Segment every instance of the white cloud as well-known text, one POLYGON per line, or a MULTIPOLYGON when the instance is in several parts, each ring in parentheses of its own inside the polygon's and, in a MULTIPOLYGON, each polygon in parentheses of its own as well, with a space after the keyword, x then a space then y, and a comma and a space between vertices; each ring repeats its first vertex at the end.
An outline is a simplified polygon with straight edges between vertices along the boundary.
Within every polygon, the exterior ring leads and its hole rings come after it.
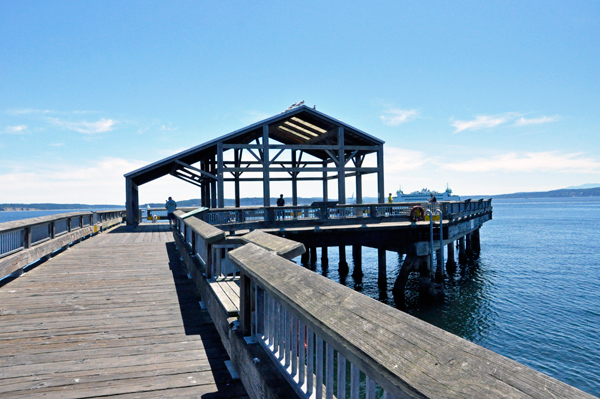
POLYGON ((249 125, 264 120, 273 116, 273 114, 269 114, 261 111, 251 110, 243 112, 245 115, 241 117, 241 123, 247 124, 249 125))
POLYGON ((94 134, 107 132, 112 131, 112 127, 118 122, 111 119, 107 119, 103 118, 95 122, 89 122, 85 121, 79 122, 74 122, 62 120, 58 118, 48 118, 49 121, 54 124, 62 127, 66 129, 86 134, 94 134))
POLYGON ((19 125, 15 126, 6 126, 5 130, 2 133, 0 130, 0 133, 13 134, 22 134, 26 132, 27 130, 27 126, 25 125, 19 125))
POLYGON ((453 163, 447 163, 442 166, 446 169, 461 172, 489 173, 494 172, 514 173, 527 172, 588 173, 600 173, 600 162, 594 159, 584 157, 582 153, 562 154, 556 151, 551 152, 543 152, 519 154, 513 152, 499 155, 488 158, 476 158, 468 161, 453 163))
POLYGON ((451 125, 456 128, 454 134, 465 130, 477 130, 485 128, 490 128, 498 126, 505 123, 509 122, 519 115, 511 112, 512 113, 507 113, 495 115, 483 115, 477 116, 474 120, 466 121, 462 121, 458 120, 453 122, 451 125))
POLYGON ((517 120, 514 125, 515 126, 525 126, 535 124, 541 124, 554 122, 559 120, 561 118, 557 115, 551 117, 547 116, 543 116, 538 118, 529 118, 529 119, 522 117, 517 120))
POLYGON ((413 109, 414 110, 405 110, 394 108, 386 111, 379 117, 384 124, 390 126, 396 126, 414 119, 418 116, 418 111, 413 109))
POLYGON ((415 170, 430 162, 423 152, 410 150, 388 146, 384 147, 384 159, 385 161, 384 170, 386 174, 397 173, 399 172, 415 170))
POLYGON ((543 116, 536 118, 526 118, 521 116, 522 114, 515 112, 507 112, 507 113, 492 115, 481 115, 472 120, 466 121, 456 120, 451 125, 457 129, 453 132, 456 133, 466 130, 477 130, 487 128, 491 128, 514 121, 518 117, 513 126, 517 127, 554 122, 560 120, 559 115, 551 116, 543 116))
MULTIPOLYGON (((120 205, 125 203, 125 174, 147 165, 149 162, 135 161, 112 157, 106 157, 85 166, 66 164, 53 164, 45 163, 36 165, 27 163, 17 166, 9 173, 0 174, 0 203, 39 203, 43 202, 62 203, 106 204, 120 205)), ((199 191, 197 187, 174 178, 170 176, 166 176, 150 183, 140 186, 140 203, 153 202, 161 202, 170 195, 180 199, 199 198, 199 191)))
POLYGON ((19 115, 38 114, 46 114, 55 113, 55 111, 49 110, 29 109, 10 109, 6 111, 6 113, 14 115, 19 115))

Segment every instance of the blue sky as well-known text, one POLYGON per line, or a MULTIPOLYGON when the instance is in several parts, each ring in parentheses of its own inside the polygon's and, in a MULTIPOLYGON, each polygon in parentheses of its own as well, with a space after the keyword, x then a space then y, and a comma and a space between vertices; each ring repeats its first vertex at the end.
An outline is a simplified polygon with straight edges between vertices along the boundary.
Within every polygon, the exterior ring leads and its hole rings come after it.
MULTIPOLYGON (((125 203, 124 173, 281 112, 299 100, 385 141, 386 192, 427 188, 443 190, 448 182, 457 194, 496 194, 523 191, 542 191, 600 181, 600 3, 594 1, 410 2, 247 2, 237 1, 121 2, 45 2, 0 0, 0 202, 125 203)), ((179 199, 199 198, 198 189, 169 176, 140 187, 140 203, 163 201, 169 195, 179 199)), ((300 196, 319 195, 319 186, 300 188, 300 196)), ((365 196, 376 195, 373 179, 365 184, 365 196)), ((271 188, 288 196, 289 186, 271 188)))

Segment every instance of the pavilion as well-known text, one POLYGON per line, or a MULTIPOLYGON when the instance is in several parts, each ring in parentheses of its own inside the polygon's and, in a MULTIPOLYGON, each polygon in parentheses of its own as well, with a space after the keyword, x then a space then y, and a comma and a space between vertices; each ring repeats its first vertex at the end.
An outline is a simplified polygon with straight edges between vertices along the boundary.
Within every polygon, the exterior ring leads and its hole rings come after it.
POLYGON ((356 203, 362 203, 362 175, 377 173, 378 203, 385 203, 383 156, 383 141, 347 124, 305 105, 294 105, 282 113, 166 158, 126 174, 126 199, 127 225, 139 224, 139 186, 169 174, 199 187, 202 206, 210 208, 224 208, 225 182, 234 182, 235 206, 240 207, 240 182, 263 182, 264 207, 271 206, 270 181, 290 181, 292 186, 292 204, 297 205, 298 181, 322 181, 323 201, 328 201, 328 180, 338 180, 338 204, 344 204, 346 197, 346 177, 356 177, 356 203), (376 167, 369 167, 362 164, 368 154, 376 155, 376 167))

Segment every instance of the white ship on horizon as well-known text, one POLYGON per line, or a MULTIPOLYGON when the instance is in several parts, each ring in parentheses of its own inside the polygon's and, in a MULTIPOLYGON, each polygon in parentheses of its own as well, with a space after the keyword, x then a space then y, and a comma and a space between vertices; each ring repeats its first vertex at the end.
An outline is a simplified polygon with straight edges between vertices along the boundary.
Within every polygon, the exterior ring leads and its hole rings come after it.
POLYGON ((429 200, 432 193, 435 196, 437 201, 460 201, 460 196, 454 194, 447 184, 447 187, 445 191, 440 193, 441 192, 434 191, 424 188, 419 191, 415 191, 409 194, 404 194, 401 188, 396 192, 396 196, 394 202, 425 202, 429 200))

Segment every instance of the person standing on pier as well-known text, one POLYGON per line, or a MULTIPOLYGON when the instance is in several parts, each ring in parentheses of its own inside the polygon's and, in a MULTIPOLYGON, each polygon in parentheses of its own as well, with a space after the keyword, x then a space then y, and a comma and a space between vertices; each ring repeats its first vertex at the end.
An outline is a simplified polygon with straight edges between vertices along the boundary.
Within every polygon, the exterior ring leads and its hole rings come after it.
MULTIPOLYGON (((285 206, 285 201, 283 197, 283 194, 280 194, 280 198, 278 198, 276 203, 278 207, 282 207, 285 206)), ((280 219, 284 219, 283 211, 277 211, 278 215, 277 219, 282 218, 280 219)))
POLYGON ((433 203, 437 202, 437 200, 433 193, 430 193, 430 199, 428 201, 433 203))
POLYGON ((392 193, 389 193, 388 199, 388 203, 393 203, 393 198, 392 193))
POLYGON ((165 207, 167 210, 167 217, 169 221, 170 228, 172 228, 173 224, 175 220, 174 211, 175 211, 177 206, 176 202, 171 198, 170 196, 166 202, 165 207))

